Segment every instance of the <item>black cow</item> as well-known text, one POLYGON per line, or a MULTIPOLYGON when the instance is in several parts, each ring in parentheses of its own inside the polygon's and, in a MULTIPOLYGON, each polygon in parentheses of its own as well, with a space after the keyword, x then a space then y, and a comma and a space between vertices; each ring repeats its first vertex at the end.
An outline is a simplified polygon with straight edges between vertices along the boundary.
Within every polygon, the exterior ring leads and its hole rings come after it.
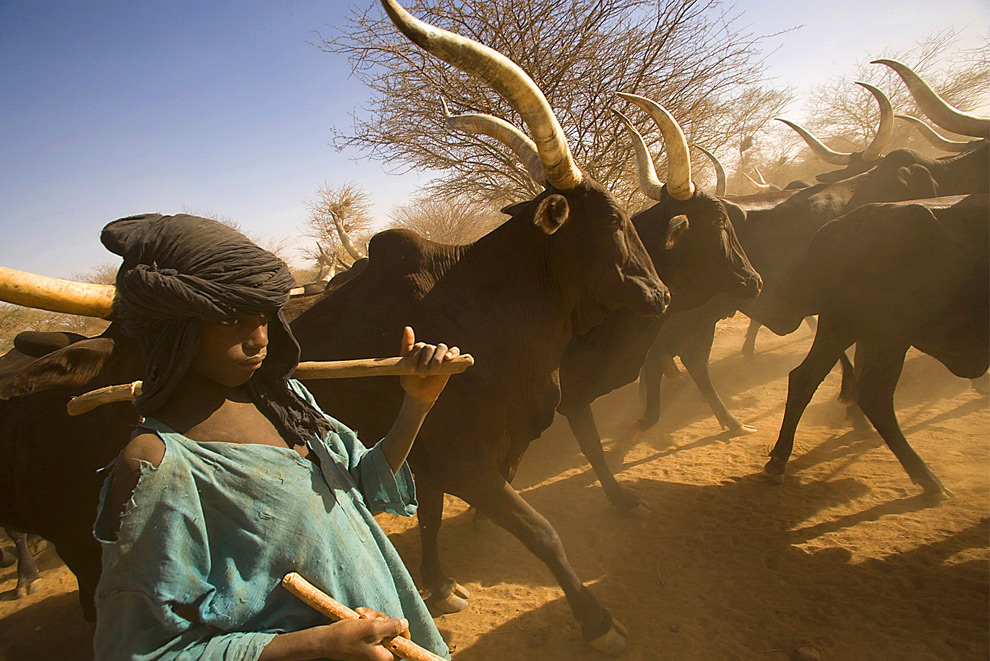
MULTIPOLYGON (((625 116, 615 112, 631 132, 640 168, 647 167, 640 174, 645 191, 659 203, 633 217, 633 223, 658 273, 672 291, 671 310, 695 307, 719 292, 730 292, 741 297, 757 295, 761 283, 738 244, 729 217, 714 211, 717 201, 692 185, 690 175, 690 158, 683 132, 672 117, 649 99, 633 97, 659 113, 657 120, 664 133, 670 169, 681 177, 665 186, 656 179, 652 161, 642 137, 625 116), (702 221, 691 225, 687 220, 686 212, 702 221), (670 193, 672 189, 679 192, 680 200, 670 193), (708 207, 710 214, 699 211, 708 207)), ((634 381, 664 320, 660 317, 645 317, 625 307, 609 312, 602 323, 572 339, 563 352, 559 374, 561 395, 557 410, 566 417, 584 453, 594 469, 609 500, 622 511, 639 505, 639 498, 620 487, 606 464, 591 405, 598 397, 634 381)), ((542 184, 546 177, 531 141, 518 128, 498 118, 481 114, 452 115, 443 103, 445 121, 450 128, 495 138, 512 148, 534 180, 542 184)), ((724 190, 724 172, 715 157, 703 149, 719 171, 719 188, 724 190)), ((505 478, 511 482, 519 456, 506 467, 505 478)))
MULTIPOLYGON (((663 133, 668 159, 669 182, 665 186, 656 179, 651 157, 641 136, 625 116, 616 113, 631 133, 640 170, 641 185, 648 196, 658 200, 654 206, 635 215, 633 223, 658 273, 671 290, 670 312, 697 307, 718 293, 728 292, 740 297, 751 297, 758 294, 762 284, 736 239, 732 224, 715 199, 697 188, 690 180, 691 164, 687 144, 677 123, 663 108, 647 98, 623 94, 627 98, 647 109, 663 133)), ((557 410, 567 418, 571 429, 596 473, 610 502, 622 511, 639 505, 639 498, 619 486, 605 460, 591 405, 598 398, 635 380, 666 318, 651 319, 635 315, 630 310, 616 310, 590 332, 574 337, 564 351, 560 368, 561 399, 557 410)))
POLYGON ((813 345, 804 361, 790 373, 787 402, 780 433, 765 470, 776 481, 782 481, 798 421, 815 391, 847 346, 857 343, 858 404, 914 481, 929 495, 948 494, 944 487, 908 443, 897 422, 892 399, 907 350, 912 346, 938 359, 956 375, 973 379, 987 372, 990 357, 990 208, 987 194, 887 204, 869 204, 828 223, 815 235, 806 253, 807 267, 784 290, 776 321, 779 329, 795 328, 805 315, 817 313, 819 321, 813 345), (789 315, 784 311, 788 302, 791 306, 789 315))
POLYGON ((91 533, 103 477, 99 470, 110 463, 126 443, 138 417, 129 404, 110 404, 81 417, 69 418, 65 407, 70 396, 103 386, 129 382, 142 377, 140 352, 132 340, 120 337, 114 324, 100 336, 88 339, 71 333, 24 333, 15 338, 15 347, 0 360, 0 476, 0 525, 38 534, 52 542, 60 557, 78 578, 80 602, 85 616, 91 620, 95 617, 93 596, 101 568, 100 547, 91 533))
MULTIPOLYGON (((869 171, 832 183, 821 183, 806 189, 728 198, 721 200, 736 229, 740 242, 764 282, 763 292, 756 299, 737 302, 737 307, 759 324, 764 324, 777 334, 791 332, 794 328, 783 328, 774 322, 780 302, 779 289, 804 269, 802 254, 816 232, 829 220, 869 202, 890 202, 933 197, 946 190, 955 194, 986 193, 990 184, 990 146, 983 140, 968 152, 945 159, 928 159, 908 150, 894 150, 869 171)), ((712 345, 700 345, 698 338, 713 337, 715 323, 724 316, 720 302, 712 301, 710 309, 697 311, 688 318, 668 324, 668 333, 661 334, 644 367, 644 378, 648 382, 646 410, 642 419, 644 427, 656 423, 660 414, 659 394, 664 356, 679 355, 695 365, 689 371, 723 425, 734 432, 749 430, 729 415, 712 385, 706 365, 712 345)), ((844 396, 849 397, 851 377, 844 376, 844 396)))
MULTIPOLYGON (((610 310, 626 306, 650 317, 660 314, 666 294, 627 215, 607 191, 573 166, 548 106, 531 80, 491 51, 460 36, 441 31, 437 37, 390 0, 382 0, 391 19, 418 45, 495 86, 520 112, 534 134, 545 136, 538 146, 549 188, 532 200, 506 209, 512 218, 471 245, 441 246, 402 229, 383 232, 371 239, 366 268, 293 321, 305 360, 395 354, 395 338, 406 323, 413 326, 422 339, 452 343, 476 357, 476 366, 451 381, 424 424, 408 459, 416 475, 420 503, 419 518, 423 546, 422 583, 435 610, 463 608, 463 592, 440 566, 438 540, 445 492, 457 495, 516 536, 549 567, 564 590, 587 640, 610 653, 625 647, 625 630, 602 608, 572 570, 553 527, 512 489, 505 477, 532 440, 551 424, 560 395, 557 372, 563 350, 574 334, 586 332, 601 322, 610 310), (556 134, 549 150, 547 133, 556 134)), ((381 379, 310 382, 317 399, 370 442, 383 436, 385 420, 398 410, 402 395, 397 383, 381 379)))

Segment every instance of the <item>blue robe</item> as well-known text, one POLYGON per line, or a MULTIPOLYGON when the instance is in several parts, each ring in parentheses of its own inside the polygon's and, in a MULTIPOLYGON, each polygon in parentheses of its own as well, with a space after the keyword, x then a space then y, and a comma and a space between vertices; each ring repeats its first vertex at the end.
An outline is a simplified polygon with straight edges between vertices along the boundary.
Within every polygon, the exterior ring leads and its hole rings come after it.
MULTIPOLYGON (((294 570, 347 607, 371 607, 393 617, 407 617, 413 641, 448 659, 448 651, 401 559, 371 514, 380 510, 411 517, 416 508, 414 483, 406 463, 394 477, 379 444, 367 450, 352 431, 331 418, 337 431, 309 441, 308 448, 320 459, 320 467, 291 449, 265 445, 193 441, 149 418, 141 425, 165 441, 165 455, 159 466, 143 465, 131 500, 126 504, 117 535, 113 538, 108 501, 112 473, 104 485, 94 532, 103 549, 103 571, 96 591, 97 627, 94 642, 96 659, 256 659, 275 635, 328 623, 326 619, 280 586, 282 576, 294 570)), ((315 406, 310 393, 293 380, 295 389, 315 406)))

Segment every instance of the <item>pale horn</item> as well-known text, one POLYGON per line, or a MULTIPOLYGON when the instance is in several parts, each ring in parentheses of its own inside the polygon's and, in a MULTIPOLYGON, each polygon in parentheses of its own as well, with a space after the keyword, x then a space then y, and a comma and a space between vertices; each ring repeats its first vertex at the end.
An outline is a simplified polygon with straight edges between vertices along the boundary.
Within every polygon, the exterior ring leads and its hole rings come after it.
POLYGON ((895 117, 906 121, 915 126, 924 138, 935 147, 945 151, 954 152, 964 152, 974 143, 970 141, 956 141, 950 140, 942 136, 920 119, 912 116, 897 114, 895 117))
POLYGON ((751 183, 755 188, 761 191, 765 191, 769 190, 770 186, 767 182, 764 181, 761 173, 760 173, 758 169, 755 171, 760 178, 759 182, 751 177, 751 176, 744 172, 743 174, 751 183))
POLYGON ((779 117, 775 119, 789 126, 802 137, 807 144, 818 157, 827 162, 836 165, 850 165, 852 154, 839 152, 833 150, 829 148, 808 131, 798 124, 779 117))
POLYGON ((870 64, 883 64, 891 68, 902 78, 919 108, 938 126, 953 133, 981 138, 990 138, 990 118, 968 114, 949 104, 937 94, 919 75, 906 65, 898 61, 890 59, 877 59, 870 64))
POLYGON ((546 99, 535 83, 519 66, 497 51, 460 35, 432 26, 413 17, 393 0, 381 0, 386 13, 403 34, 426 51, 460 69, 485 81, 510 103, 523 119, 532 135, 549 183, 560 190, 573 189, 581 183, 583 176, 572 157, 562 129, 546 99))
POLYGON ((641 135, 626 116, 613 108, 612 112, 622 121, 632 136, 634 150, 637 162, 637 168, 641 190, 648 197, 657 201, 661 201, 663 184, 658 178, 653 160, 641 135))
POLYGON ((455 115, 451 114, 445 100, 441 99, 442 109, 446 124, 449 128, 465 132, 483 135, 496 139, 510 148, 523 164, 529 175, 536 182, 543 185, 546 181, 546 176, 535 143, 512 124, 500 118, 486 114, 463 114, 455 115))
POLYGON ((691 162, 686 140, 681 128, 668 111, 651 99, 630 93, 616 92, 617 95, 633 103, 649 114, 661 131, 667 153, 667 189, 671 196, 679 200, 687 200, 693 197, 695 190, 691 177, 691 162))
POLYGON ((726 189, 726 173, 724 167, 714 154, 696 143, 694 146, 707 156, 712 163, 716 173, 716 184, 715 197, 724 197, 726 189))
POLYGON ((102 318, 106 318, 112 313, 115 288, 111 285, 84 283, 58 279, 6 268, 0 266, 0 300, 28 307, 70 314, 102 318))
MULTIPOLYGON (((862 161, 871 162, 878 160, 892 133, 894 118, 892 107, 888 99, 880 90, 873 86, 862 82, 855 83, 869 91, 876 99, 880 108, 881 117, 874 138, 861 154, 862 161)), ((801 136, 818 157, 830 163, 837 165, 849 165, 852 161, 853 153, 837 152, 827 147, 811 133, 799 125, 783 118, 774 118, 790 127, 801 136)))
POLYGON ((886 146, 893 131, 894 115, 890 102, 884 94, 877 88, 867 83, 861 82, 855 83, 868 90, 876 99, 880 107, 881 117, 874 138, 862 153, 862 160, 870 163, 879 159, 882 151, 886 146))

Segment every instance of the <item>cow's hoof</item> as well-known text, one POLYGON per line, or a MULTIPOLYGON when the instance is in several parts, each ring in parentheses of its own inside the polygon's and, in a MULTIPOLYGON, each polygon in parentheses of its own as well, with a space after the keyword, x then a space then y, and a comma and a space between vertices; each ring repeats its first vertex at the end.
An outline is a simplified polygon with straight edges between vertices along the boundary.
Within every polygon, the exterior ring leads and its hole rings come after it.
POLYGON ((784 470, 785 464, 776 459, 772 459, 764 466, 764 472, 769 481, 774 484, 779 485, 784 484, 785 478, 785 474, 784 470))
POLYGON ((425 602, 432 617, 436 618, 443 615, 455 613, 462 611, 468 608, 469 604, 470 591, 459 584, 455 583, 453 590, 447 597, 430 597, 425 602))
POLYGON ((640 430, 645 431, 649 429, 655 425, 659 420, 659 416, 644 415, 636 421, 636 425, 640 430))
POLYGON ((953 497, 953 493, 947 489, 936 479, 934 482, 927 482, 922 484, 923 490, 924 488, 923 494, 926 498, 935 501, 942 501, 953 497))
POLYGON ((593 640, 589 641, 589 645, 595 649, 610 656, 617 656, 623 652, 627 646, 629 635, 628 631, 624 625, 613 617, 612 620, 612 626, 605 634, 593 640))
POLYGON ((38 579, 35 579, 26 585, 18 585, 14 591, 14 599, 20 599, 36 592, 38 585, 38 579))
POLYGON ((756 427, 739 423, 736 425, 727 426, 726 436, 732 437, 755 433, 758 431, 756 427))
POLYGON ((609 502, 621 513, 628 513, 634 511, 643 504, 640 498, 634 494, 620 488, 616 493, 608 494, 609 502))

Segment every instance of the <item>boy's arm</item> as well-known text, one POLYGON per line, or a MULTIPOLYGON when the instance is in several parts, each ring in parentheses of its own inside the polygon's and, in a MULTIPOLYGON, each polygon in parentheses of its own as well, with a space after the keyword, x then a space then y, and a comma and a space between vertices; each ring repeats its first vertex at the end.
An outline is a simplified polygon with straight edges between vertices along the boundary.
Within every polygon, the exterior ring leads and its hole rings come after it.
POLYGON ((407 456, 426 416, 445 386, 450 375, 437 373, 443 362, 461 354, 457 346, 449 348, 444 344, 434 345, 415 341, 415 333, 411 327, 405 326, 400 347, 400 356, 407 358, 415 365, 416 373, 400 377, 400 382, 406 394, 396 420, 381 442, 381 446, 393 474, 397 473, 407 456))

